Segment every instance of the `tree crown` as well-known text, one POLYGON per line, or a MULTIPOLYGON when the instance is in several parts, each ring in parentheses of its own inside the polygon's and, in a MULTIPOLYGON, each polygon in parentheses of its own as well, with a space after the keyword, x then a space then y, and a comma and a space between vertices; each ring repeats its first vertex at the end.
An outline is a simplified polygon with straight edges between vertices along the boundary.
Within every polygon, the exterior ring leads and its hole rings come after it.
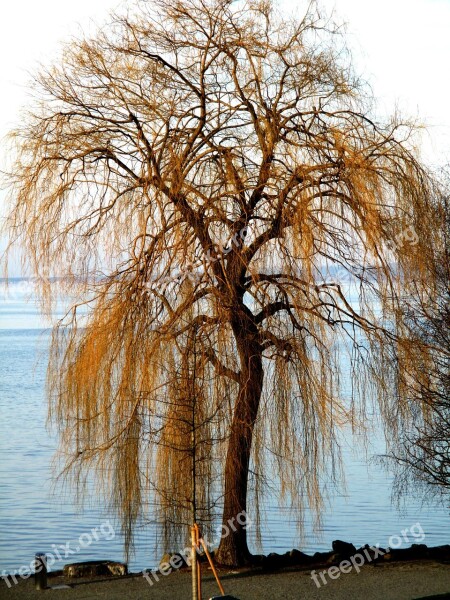
POLYGON ((284 489, 301 507, 304 489, 311 504, 320 507, 320 473, 335 450, 335 425, 351 421, 354 407, 338 396, 337 379, 342 352, 350 353, 355 385, 378 398, 386 424, 395 432, 397 418, 409 412, 395 375, 403 363, 412 365, 424 348, 409 344, 399 302, 407 280, 433 285, 428 267, 433 261, 433 185, 410 141, 414 126, 397 118, 382 123, 370 114, 371 97, 355 76, 337 31, 312 4, 302 19, 283 20, 269 1, 238 3, 197 0, 140 3, 136 14, 114 16, 111 25, 94 38, 69 42, 61 62, 38 74, 36 105, 13 136, 18 153, 11 177, 13 204, 8 226, 27 248, 27 259, 40 278, 44 304, 54 299, 47 275, 61 273, 60 288, 71 291, 77 286, 79 299, 54 331, 49 377, 53 413, 61 425, 68 466, 78 474, 94 463, 124 521, 128 541, 144 500, 142 490, 156 481, 151 475, 155 458, 160 504, 174 523, 186 522, 190 489, 180 452, 190 449, 188 413, 195 397, 199 446, 209 447, 202 459, 205 488, 204 506, 210 505, 236 406, 251 373, 247 357, 261 354, 265 367, 264 399, 256 420, 253 459, 256 473, 270 448, 284 489), (79 307, 87 304, 89 315, 80 321, 79 307), (179 503, 172 502, 177 490, 183 489, 179 503), (159 451, 144 452, 154 442, 159 451), (177 418, 183 405, 187 418, 177 418), (341 283, 350 276, 354 287, 341 283))

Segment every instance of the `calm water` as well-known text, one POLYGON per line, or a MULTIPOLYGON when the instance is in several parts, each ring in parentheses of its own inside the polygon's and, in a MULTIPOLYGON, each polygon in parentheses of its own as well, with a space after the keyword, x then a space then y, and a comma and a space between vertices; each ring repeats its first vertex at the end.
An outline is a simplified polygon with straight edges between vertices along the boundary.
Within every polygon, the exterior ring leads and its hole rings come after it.
MULTIPOLYGON (((46 430, 45 372, 48 335, 33 303, 25 302, 27 287, 23 282, 14 283, 7 295, 0 281, 0 408, 3 422, 0 441, 0 491, 0 570, 9 572, 29 564, 36 551, 54 552, 54 545, 64 545, 72 551, 78 547, 79 551, 54 565, 57 569, 67 562, 91 559, 123 560, 122 539, 113 519, 95 499, 79 513, 71 494, 52 491, 51 459, 56 447, 56 439, 46 430), (98 533, 90 534, 95 527, 98 533)), ((419 522, 426 536, 424 542, 431 546, 450 542, 450 523, 447 509, 440 507, 424 507, 414 498, 408 499, 401 513, 390 502, 390 476, 379 467, 366 461, 360 450, 354 452, 350 435, 344 447, 344 456, 347 485, 345 492, 331 494, 320 533, 314 533, 308 518, 303 543, 299 541, 295 527, 289 523, 288 512, 269 499, 263 535, 263 552, 282 552, 296 547, 308 552, 330 549, 333 539, 344 539, 355 544, 376 543, 386 547, 389 538, 419 522)), ((151 526, 138 533, 136 553, 129 566, 134 570, 155 566, 159 558, 155 552, 155 532, 151 526)), ((383 453, 383 443, 380 435, 373 437, 371 453, 383 453)))

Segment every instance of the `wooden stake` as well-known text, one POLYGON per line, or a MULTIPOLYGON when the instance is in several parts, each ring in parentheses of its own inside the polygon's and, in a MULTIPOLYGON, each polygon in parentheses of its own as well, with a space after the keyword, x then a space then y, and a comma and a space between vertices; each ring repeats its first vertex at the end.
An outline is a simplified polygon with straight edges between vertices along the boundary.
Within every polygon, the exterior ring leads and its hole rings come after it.
POLYGON ((223 587, 221 583, 217 572, 211 556, 209 552, 206 544, 203 539, 204 538, 200 538, 200 542, 203 547, 208 560, 214 575, 220 591, 223 597, 224 595, 225 597, 225 592, 223 587))
POLYGON ((198 584, 197 561, 197 554, 196 533, 196 529, 195 525, 191 527, 191 558, 192 580, 192 600, 199 600, 198 595, 198 584))

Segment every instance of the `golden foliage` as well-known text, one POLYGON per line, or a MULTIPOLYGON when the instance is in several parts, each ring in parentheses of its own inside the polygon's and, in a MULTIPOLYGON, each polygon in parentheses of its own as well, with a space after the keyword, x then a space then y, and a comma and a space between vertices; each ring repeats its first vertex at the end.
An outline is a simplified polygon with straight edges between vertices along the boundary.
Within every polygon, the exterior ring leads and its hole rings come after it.
POLYGON ((242 3, 196 0, 140 3, 136 15, 114 16, 110 26, 93 38, 68 43, 62 61, 38 75, 36 105, 12 135, 17 157, 10 176, 12 205, 9 222, 12 239, 26 246, 26 259, 41 279, 40 294, 47 310, 55 300, 54 288, 75 298, 70 311, 55 329, 48 377, 52 416, 60 426, 67 471, 80 478, 92 468, 123 521, 127 544, 152 488, 172 541, 189 518, 194 496, 201 521, 211 520, 214 505, 224 493, 224 518, 245 507, 250 451, 256 487, 250 490, 258 500, 266 461, 275 461, 283 492, 298 510, 306 503, 321 511, 321 477, 337 456, 336 429, 359 418, 355 403, 346 401, 339 389, 339 369, 346 352, 350 358, 354 395, 360 391, 360 416, 375 398, 391 435, 409 410, 396 379, 405 364, 412 370, 425 347, 411 346, 399 304, 409 282, 433 288, 433 186, 411 143, 414 126, 396 117, 382 124, 374 114, 364 87, 352 73, 342 40, 331 24, 321 17, 313 2, 303 19, 282 20, 270 1, 242 3), (408 228, 418 234, 414 244, 398 236, 408 228), (198 490, 192 490, 192 466, 198 466, 198 490), (55 272, 63 277, 52 288, 46 278, 55 272), (191 457, 195 431, 196 461, 191 457), (351 276, 352 286, 338 281, 351 276))

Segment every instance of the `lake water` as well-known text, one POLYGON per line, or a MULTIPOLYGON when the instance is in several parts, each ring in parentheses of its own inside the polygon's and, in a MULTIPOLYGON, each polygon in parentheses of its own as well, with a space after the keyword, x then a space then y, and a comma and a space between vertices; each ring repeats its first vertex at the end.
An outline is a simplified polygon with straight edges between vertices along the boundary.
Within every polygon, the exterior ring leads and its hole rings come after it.
MULTIPOLYGON (((22 280, 12 284, 8 294, 0 281, 0 407, 2 419, 0 446, 0 531, 0 571, 12 572, 22 566, 29 565, 36 551, 52 552, 57 556, 55 544, 63 558, 53 568, 61 568, 67 562, 96 559, 123 560, 122 539, 112 517, 95 499, 79 513, 70 493, 53 492, 51 461, 57 441, 46 428, 45 371, 49 331, 45 330, 34 303, 26 301, 28 287, 22 280), (59 545, 77 552, 66 558, 59 545)), ((288 512, 269 499, 262 540, 264 552, 283 552, 296 547, 306 552, 330 549, 332 540, 342 539, 358 545, 366 543, 388 545, 390 536, 395 536, 419 523, 425 535, 424 543, 431 545, 450 543, 450 523, 448 509, 444 507, 426 507, 413 497, 407 499, 401 512, 390 503, 391 476, 380 467, 367 461, 360 450, 353 450, 353 441, 350 435, 343 449, 347 485, 345 491, 331 493, 324 515, 322 529, 315 533, 312 529, 312 520, 307 517, 303 542, 299 541, 295 527, 289 521, 288 512)), ((155 552, 155 529, 149 526, 137 534, 136 552, 129 565, 133 571, 155 566, 160 558, 155 552)), ((383 453, 383 439, 374 433, 370 454, 383 453)), ((409 542, 418 541, 409 533, 409 542)))

